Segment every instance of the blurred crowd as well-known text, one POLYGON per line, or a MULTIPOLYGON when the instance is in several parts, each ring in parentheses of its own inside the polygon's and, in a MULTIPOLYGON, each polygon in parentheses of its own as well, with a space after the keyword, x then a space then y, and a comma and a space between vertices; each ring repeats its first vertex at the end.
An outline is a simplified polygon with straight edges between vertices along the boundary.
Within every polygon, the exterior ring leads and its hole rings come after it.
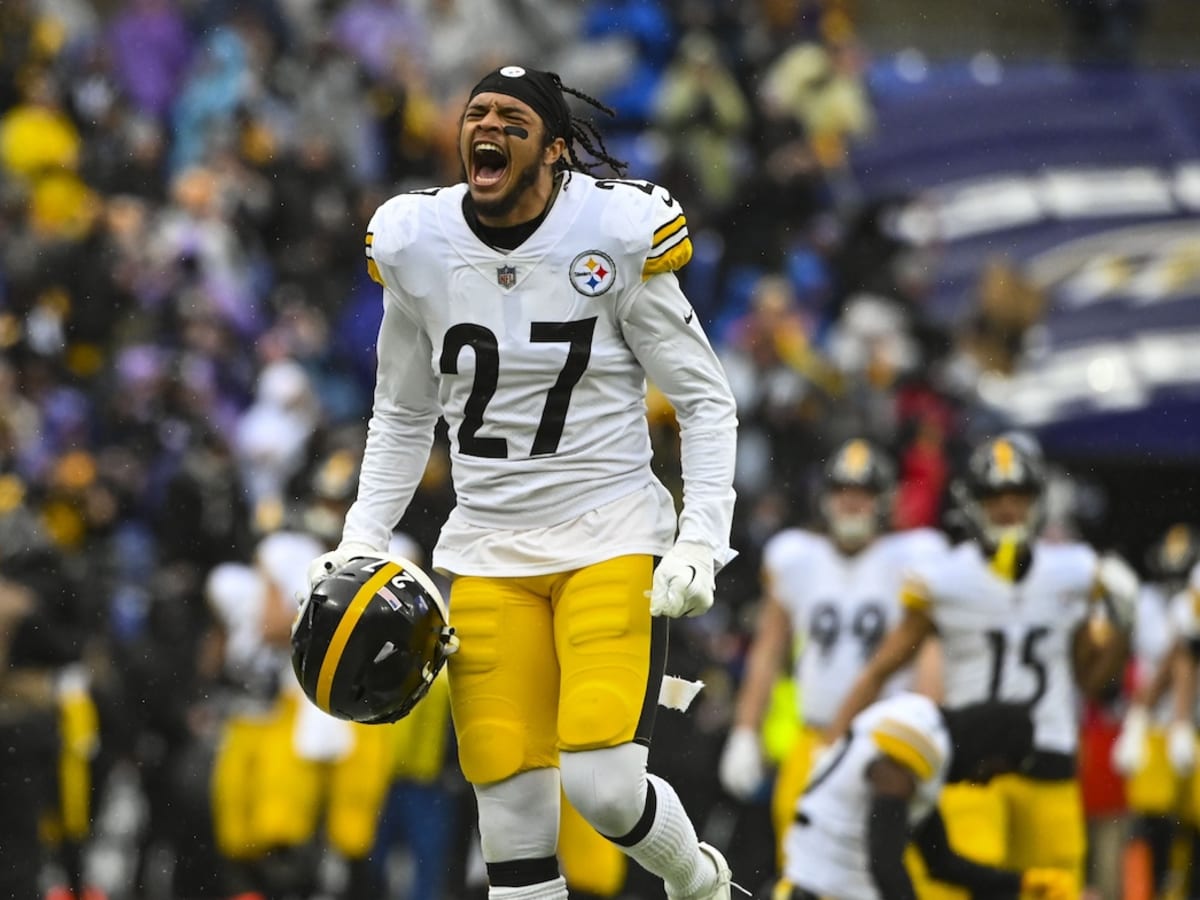
MULTIPOLYGON (((613 106, 616 119, 599 123, 611 151, 630 162, 631 175, 664 183, 684 204, 696 250, 684 284, 723 358, 739 401, 737 560, 722 579, 718 611, 679 626, 671 668, 710 685, 685 728, 663 728, 651 764, 665 767, 716 843, 734 834, 750 843, 765 815, 746 825, 712 778, 756 595, 758 548, 783 525, 813 519, 815 477, 828 451, 850 435, 870 436, 898 458, 897 528, 940 523, 951 473, 969 439, 994 425, 971 404, 979 372, 1010 369, 1022 336, 1039 314, 1037 295, 1003 262, 982 273, 974 311, 957 331, 932 323, 922 310, 934 249, 906 242, 894 224, 901 197, 860 197, 847 160, 853 144, 872 137, 872 112, 851 11, 839 0, 582 0, 3 0, 0 11, 0 665, 0 747, 19 746, 27 779, 6 759, 0 789, 22 814, 0 817, 0 889, 36 868, 44 886, 83 895, 103 889, 132 896, 219 896, 208 781, 221 732, 250 688, 230 679, 229 622, 221 621, 211 575, 221 564, 259 565, 264 540, 281 531, 306 533, 321 546, 336 541, 370 407, 380 302, 358 249, 370 213, 393 192, 459 180, 456 135, 466 89, 500 62, 529 61, 613 106), (28 833, 39 837, 24 855, 9 851, 28 833), (23 688, 11 679, 22 666, 38 676, 23 688)), ((469 799, 449 749, 411 781, 464 808, 439 865, 448 881, 469 882, 469 799)), ((442 441, 402 527, 416 556, 428 550, 453 499, 442 441)), ((671 410, 651 395, 661 477, 678 487, 671 410)), ((388 832, 421 837, 396 812, 388 832)), ((376 878, 401 878, 375 853, 376 878)))

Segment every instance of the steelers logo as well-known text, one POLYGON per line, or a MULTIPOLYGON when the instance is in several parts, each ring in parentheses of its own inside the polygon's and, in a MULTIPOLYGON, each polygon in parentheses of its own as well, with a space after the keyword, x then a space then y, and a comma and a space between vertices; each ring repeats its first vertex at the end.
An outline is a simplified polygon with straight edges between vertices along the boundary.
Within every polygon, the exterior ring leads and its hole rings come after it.
POLYGON ((611 257, 600 250, 589 250, 577 255, 571 263, 569 274, 570 281, 575 290, 588 297, 596 297, 606 292, 615 282, 615 266, 611 257))
POLYGON ((526 70, 520 66, 507 66, 499 69, 499 74, 506 77, 516 78, 524 76, 526 74, 526 70))

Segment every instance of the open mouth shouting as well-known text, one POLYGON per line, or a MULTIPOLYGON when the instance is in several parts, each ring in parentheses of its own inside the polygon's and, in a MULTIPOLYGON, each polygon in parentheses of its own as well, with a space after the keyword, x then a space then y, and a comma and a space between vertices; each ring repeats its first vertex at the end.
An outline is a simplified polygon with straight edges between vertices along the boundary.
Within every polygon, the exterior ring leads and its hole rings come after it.
POLYGON ((497 143, 487 140, 481 140, 473 143, 471 155, 471 185, 476 188, 486 189, 494 187, 502 182, 509 166, 509 159, 504 149, 497 143))

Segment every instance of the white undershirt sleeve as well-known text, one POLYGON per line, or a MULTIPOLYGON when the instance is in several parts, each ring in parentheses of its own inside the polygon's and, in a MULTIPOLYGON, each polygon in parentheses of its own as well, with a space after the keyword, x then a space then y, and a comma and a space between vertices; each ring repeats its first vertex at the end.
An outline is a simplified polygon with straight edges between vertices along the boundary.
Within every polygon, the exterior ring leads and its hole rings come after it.
POLYGON ((436 376, 432 369, 432 349, 428 336, 402 308, 390 291, 384 290, 384 316, 378 338, 378 365, 372 417, 369 423, 357 497, 346 516, 342 541, 360 542, 385 551, 395 527, 410 502, 425 469, 432 444, 434 427, 440 413, 436 376))
POLYGON ((718 569, 736 556, 729 543, 735 497, 733 486, 737 426, 736 405, 723 369, 674 274, 655 275, 625 298, 619 311, 623 336, 651 380, 673 405, 680 428, 684 504, 679 520, 678 540, 710 545, 718 569))

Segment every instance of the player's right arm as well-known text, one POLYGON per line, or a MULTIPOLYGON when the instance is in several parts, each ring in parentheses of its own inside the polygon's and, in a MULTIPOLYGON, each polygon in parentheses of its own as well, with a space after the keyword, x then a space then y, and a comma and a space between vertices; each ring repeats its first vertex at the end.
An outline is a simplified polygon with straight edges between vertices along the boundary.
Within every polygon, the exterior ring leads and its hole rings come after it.
POLYGON ((1170 688, 1172 697, 1171 708, 1172 722, 1192 725, 1197 699, 1197 679, 1200 674, 1198 663, 1198 652, 1195 643, 1181 645, 1171 658, 1170 688))
POLYGON ((846 732, 851 720, 877 698, 892 675, 913 661, 926 639, 935 633, 935 626, 928 612, 928 603, 922 586, 915 583, 905 587, 903 595, 905 611, 900 622, 885 638, 852 687, 834 719, 826 737, 831 742, 846 732))
POLYGON ((733 796, 745 799, 753 795, 762 783, 764 775, 759 730, 776 679, 782 668, 791 636, 790 618, 785 609, 768 591, 760 608, 755 636, 747 656, 746 668, 736 702, 734 724, 721 757, 718 774, 723 787, 733 796))
POLYGON ((394 528, 408 506, 428 462, 436 422, 440 411, 431 340, 404 299, 397 272, 402 249, 412 239, 417 203, 429 198, 403 194, 379 208, 368 229, 368 272, 383 288, 384 313, 377 344, 377 376, 356 501, 348 511, 341 544, 385 552, 394 528))
POLYGON ((909 804, 916 790, 916 777, 910 769, 886 754, 872 762, 867 771, 867 779, 871 786, 871 805, 868 813, 867 842, 871 878, 880 896, 900 900, 916 900, 916 894, 903 860, 905 847, 908 842, 909 825, 908 818, 909 804))
POLYGON ((1195 767, 1196 757, 1196 737, 1195 714, 1200 673, 1200 565, 1192 573, 1190 585, 1172 601, 1172 618, 1176 636, 1175 648, 1170 658, 1171 719, 1167 734, 1168 754, 1174 769, 1181 776, 1189 776, 1195 767))
POLYGON ((791 622, 785 608, 768 592, 760 608, 755 636, 748 654, 746 669, 735 707, 734 728, 745 728, 757 733, 770 698, 773 686, 782 668, 791 636, 791 622))

